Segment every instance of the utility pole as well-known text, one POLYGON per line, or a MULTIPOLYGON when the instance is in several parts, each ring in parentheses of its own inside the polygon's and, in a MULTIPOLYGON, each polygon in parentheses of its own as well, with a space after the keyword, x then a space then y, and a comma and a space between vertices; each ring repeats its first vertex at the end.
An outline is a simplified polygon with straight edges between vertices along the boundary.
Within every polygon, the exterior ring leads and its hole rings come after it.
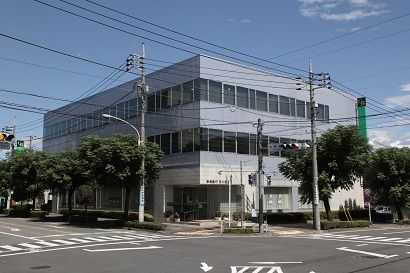
POLYGON ((240 174, 241 192, 241 202, 242 200, 241 209, 241 228, 244 228, 244 219, 245 201, 245 194, 243 180, 242 174, 243 166, 243 161, 240 161, 240 174))
MULTIPOLYGON (((146 100, 146 93, 148 88, 146 84, 145 77, 145 50, 144 43, 142 43, 142 54, 139 59, 140 59, 140 64, 139 68, 141 72, 141 79, 139 87, 141 96, 142 103, 141 104, 142 108, 141 115, 141 126, 140 135, 141 133, 140 145, 144 145, 145 139, 145 122, 146 100)), ((139 210, 139 222, 143 222, 144 220, 145 193, 145 157, 143 154, 142 163, 142 176, 140 186, 139 210)))
POLYGON ((258 165, 258 172, 259 204, 259 212, 258 216, 259 220, 259 233, 262 233, 263 217, 263 203, 264 189, 264 185, 263 181, 264 181, 262 172, 263 170, 263 164, 262 145, 262 141, 261 143, 262 136, 263 124, 261 120, 262 119, 258 119, 257 128, 257 143, 258 165))
POLYGON ((314 96, 314 92, 313 83, 314 79, 312 69, 312 65, 310 61, 309 66, 309 78, 308 82, 309 84, 310 102, 311 124, 311 130, 312 152, 312 158, 313 180, 313 216, 314 226, 315 230, 320 230, 320 219, 319 202, 318 179, 317 153, 316 125, 316 109, 314 96))
POLYGON ((232 187, 232 174, 231 174, 229 179, 230 180, 226 182, 230 183, 228 185, 228 196, 229 194, 228 199, 228 226, 230 229, 231 225, 231 203, 232 187))

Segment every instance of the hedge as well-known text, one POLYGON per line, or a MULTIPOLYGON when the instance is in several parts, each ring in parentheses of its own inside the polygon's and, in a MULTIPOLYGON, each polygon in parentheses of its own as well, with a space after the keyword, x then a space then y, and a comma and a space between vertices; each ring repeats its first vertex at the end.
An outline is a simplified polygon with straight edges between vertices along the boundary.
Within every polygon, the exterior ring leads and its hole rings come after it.
POLYGON ((371 222, 369 221, 360 220, 356 221, 328 221, 324 220, 326 221, 321 221, 321 228, 322 230, 326 230, 338 228, 350 228, 365 227, 369 227, 371 226, 371 222))
POLYGON ((151 230, 160 231, 165 229, 166 227, 166 225, 158 222, 145 222, 131 221, 127 221, 124 226, 127 227, 141 229, 151 230))
MULTIPOLYGON (((122 219, 124 214, 124 212, 122 211, 110 210, 100 210, 90 209, 86 211, 85 209, 73 209, 70 214, 67 208, 59 209, 59 213, 64 215, 68 215, 93 216, 101 218, 122 219)), ((128 220, 132 221, 133 220, 138 220, 139 217, 138 212, 130 212, 128 216, 128 220)), ((154 219, 153 215, 149 214, 144 214, 144 221, 148 222, 152 222, 155 220, 154 219)))
MULTIPOLYGON (((373 222, 391 222, 395 219, 392 213, 377 213, 373 210, 371 210, 371 217, 373 222)), ((369 218, 369 211, 365 209, 359 209, 355 210, 349 210, 349 212, 353 220, 368 220, 369 218)), ((338 216, 339 220, 343 221, 347 221, 346 216, 344 211, 340 210, 339 212, 338 210, 338 216)))
POLYGON ((410 219, 407 219, 403 220, 399 220, 397 223, 400 225, 410 225, 410 219))
POLYGON ((228 233, 243 234, 249 234, 253 233, 253 228, 225 228, 223 231, 224 233, 228 233))
POLYGON ((45 218, 47 214, 47 212, 45 211, 29 211, 17 209, 9 209, 8 212, 8 216, 11 217, 20 217, 25 218, 34 217, 45 218))
POLYGON ((269 213, 265 214, 266 219, 268 224, 279 223, 306 223, 305 216, 303 213, 299 212, 293 212, 289 213, 269 213))
MULTIPOLYGON (((306 211, 301 213, 305 214, 304 215, 306 220, 313 220, 313 212, 311 211, 306 211)), ((332 219, 338 219, 338 211, 331 211, 332 219)), ((320 214, 320 219, 327 219, 327 215, 325 211, 321 211, 320 214)))

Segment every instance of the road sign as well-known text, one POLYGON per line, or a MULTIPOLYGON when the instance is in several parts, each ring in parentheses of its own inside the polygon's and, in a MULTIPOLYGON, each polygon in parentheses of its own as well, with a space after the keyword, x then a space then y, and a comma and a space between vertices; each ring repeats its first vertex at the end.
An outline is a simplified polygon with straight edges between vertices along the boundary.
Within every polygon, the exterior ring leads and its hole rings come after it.
POLYGON ((364 202, 367 203, 371 203, 372 201, 372 197, 369 195, 365 195, 364 198, 364 202))
POLYGON ((0 150, 10 150, 11 148, 11 143, 7 142, 0 142, 0 150))

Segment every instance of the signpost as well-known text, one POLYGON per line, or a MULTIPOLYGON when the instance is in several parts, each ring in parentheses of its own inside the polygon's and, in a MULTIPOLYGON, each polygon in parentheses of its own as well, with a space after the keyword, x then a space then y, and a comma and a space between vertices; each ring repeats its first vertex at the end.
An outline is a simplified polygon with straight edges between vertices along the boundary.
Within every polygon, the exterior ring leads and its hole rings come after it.
POLYGON ((367 203, 368 207, 369 217, 369 221, 371 221, 371 208, 370 208, 372 200, 371 193, 371 189, 369 188, 365 188, 364 191, 364 202, 367 203))

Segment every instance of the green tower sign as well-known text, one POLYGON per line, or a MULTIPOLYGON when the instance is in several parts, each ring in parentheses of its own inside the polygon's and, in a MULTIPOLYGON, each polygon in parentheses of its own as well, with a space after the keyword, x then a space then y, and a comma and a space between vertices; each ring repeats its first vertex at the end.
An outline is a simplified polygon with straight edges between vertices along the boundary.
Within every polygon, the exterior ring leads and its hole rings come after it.
POLYGON ((367 138, 367 129, 366 110, 366 98, 364 97, 357 99, 358 113, 358 125, 360 134, 364 137, 367 138))

